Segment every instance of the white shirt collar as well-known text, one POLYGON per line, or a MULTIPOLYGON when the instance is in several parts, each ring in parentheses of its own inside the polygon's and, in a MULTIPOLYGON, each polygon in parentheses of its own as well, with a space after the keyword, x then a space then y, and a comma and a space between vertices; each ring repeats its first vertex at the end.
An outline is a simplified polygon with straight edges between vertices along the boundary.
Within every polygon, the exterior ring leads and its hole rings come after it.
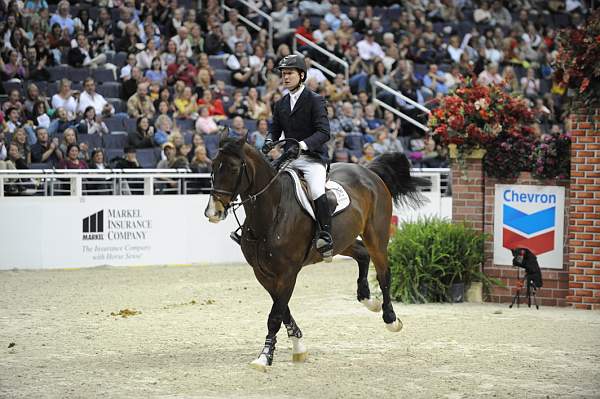
POLYGON ((305 87, 305 85, 301 85, 299 89, 294 93, 289 92, 290 96, 290 110, 293 110, 295 105, 303 91, 305 87))

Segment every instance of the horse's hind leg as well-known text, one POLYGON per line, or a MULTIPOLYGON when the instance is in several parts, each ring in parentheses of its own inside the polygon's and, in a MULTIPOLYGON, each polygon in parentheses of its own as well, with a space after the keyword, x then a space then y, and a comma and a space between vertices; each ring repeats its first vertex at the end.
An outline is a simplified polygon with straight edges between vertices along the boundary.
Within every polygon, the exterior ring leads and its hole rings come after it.
POLYGON ((387 248, 389 236, 387 221, 383 224, 383 220, 379 225, 379 230, 385 233, 377 233, 373 225, 379 223, 368 223, 362 236, 366 247, 376 268, 377 278, 382 292, 383 300, 383 319, 387 327, 390 331, 397 332, 402 329, 402 322, 397 318, 392 306, 390 294, 391 277, 387 255, 387 248))
POLYGON ((283 318, 283 322, 286 328, 288 336, 291 339, 293 347, 292 350, 292 360, 295 362, 303 362, 307 360, 308 353, 302 339, 303 335, 299 327, 293 318, 290 311, 289 306, 283 318))
POLYGON ((379 312, 383 308, 380 300, 371 298, 368 280, 368 272, 370 261, 370 256, 365 246, 361 240, 355 240, 355 243, 342 252, 340 253, 343 255, 349 256, 357 261, 359 268, 359 273, 357 281, 357 299, 368 309, 374 312, 379 312))

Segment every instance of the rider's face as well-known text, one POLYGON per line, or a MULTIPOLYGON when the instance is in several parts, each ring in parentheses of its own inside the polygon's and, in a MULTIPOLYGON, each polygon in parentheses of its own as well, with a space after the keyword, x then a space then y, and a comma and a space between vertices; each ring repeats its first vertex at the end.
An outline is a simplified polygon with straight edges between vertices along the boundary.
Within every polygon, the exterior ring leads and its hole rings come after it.
POLYGON ((291 90, 297 87, 300 81, 300 72, 294 69, 284 69, 282 72, 282 77, 284 86, 289 90, 291 90))

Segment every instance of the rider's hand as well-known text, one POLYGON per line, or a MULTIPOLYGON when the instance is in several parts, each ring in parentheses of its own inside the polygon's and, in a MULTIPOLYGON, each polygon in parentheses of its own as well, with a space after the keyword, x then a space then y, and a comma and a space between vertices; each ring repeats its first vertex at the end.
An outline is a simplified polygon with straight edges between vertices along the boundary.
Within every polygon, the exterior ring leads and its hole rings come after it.
POLYGON ((263 154, 267 155, 275 146, 274 142, 270 139, 266 139, 264 144, 262 148, 262 150, 263 154))
POLYGON ((297 159, 300 153, 300 146, 297 144, 293 144, 286 150, 285 155, 287 159, 297 159))

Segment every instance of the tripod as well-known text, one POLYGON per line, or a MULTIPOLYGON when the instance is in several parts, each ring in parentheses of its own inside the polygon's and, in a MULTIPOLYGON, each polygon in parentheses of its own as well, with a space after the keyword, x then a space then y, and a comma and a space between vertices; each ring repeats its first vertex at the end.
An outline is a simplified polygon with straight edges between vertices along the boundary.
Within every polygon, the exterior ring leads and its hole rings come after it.
POLYGON ((540 310, 537 303, 536 294, 537 287, 527 272, 522 282, 520 279, 520 269, 518 269, 518 278, 519 280, 517 284, 517 290, 514 296, 513 296, 511 305, 509 305, 509 308, 512 308, 516 301, 517 307, 519 309, 521 292, 523 288, 524 281, 527 284, 526 289, 526 296, 528 300, 528 307, 531 307, 531 298, 533 295, 533 299, 536 309, 540 310))

